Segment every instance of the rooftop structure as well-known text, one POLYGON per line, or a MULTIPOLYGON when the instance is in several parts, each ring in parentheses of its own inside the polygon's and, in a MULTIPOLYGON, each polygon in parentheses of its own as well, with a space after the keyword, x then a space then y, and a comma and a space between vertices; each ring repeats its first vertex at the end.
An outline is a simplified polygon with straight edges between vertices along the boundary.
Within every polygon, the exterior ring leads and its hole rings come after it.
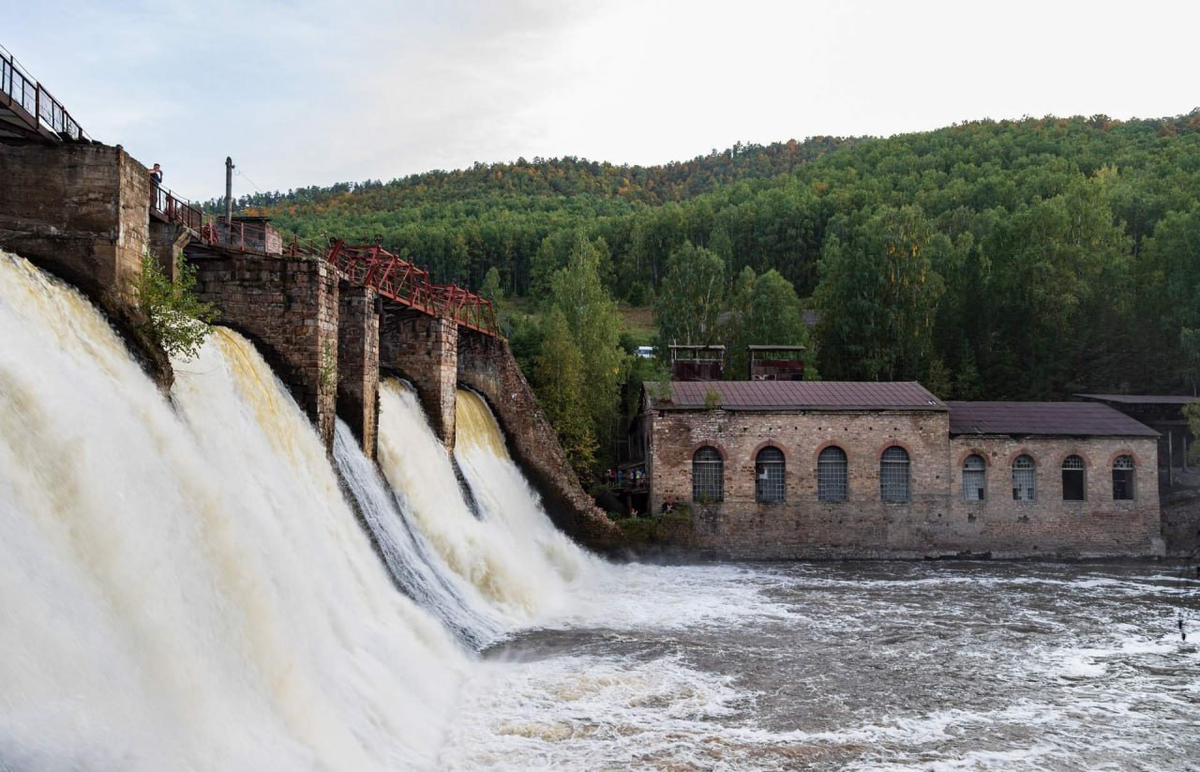
MULTIPOLYGON (((653 409, 702 409, 711 405, 710 391, 718 394, 720 407, 726 410, 897 410, 946 411, 946 405, 917 382, 756 381, 722 382, 714 383, 672 382, 670 401, 654 399, 653 409)), ((655 388, 649 385, 647 393, 654 395, 655 388)))
POLYGON ((720 381, 724 374, 725 345, 668 345, 671 367, 672 379, 676 381, 720 381))
POLYGON ((975 434, 1064 436, 1157 437, 1158 432, 1107 405, 1093 402, 971 402, 951 401, 946 403, 950 409, 950 432, 952 436, 975 434))
POLYGON ((800 381, 804 379, 805 363, 803 356, 806 346, 790 345, 748 345, 747 349, 748 353, 748 376, 750 381, 800 381))

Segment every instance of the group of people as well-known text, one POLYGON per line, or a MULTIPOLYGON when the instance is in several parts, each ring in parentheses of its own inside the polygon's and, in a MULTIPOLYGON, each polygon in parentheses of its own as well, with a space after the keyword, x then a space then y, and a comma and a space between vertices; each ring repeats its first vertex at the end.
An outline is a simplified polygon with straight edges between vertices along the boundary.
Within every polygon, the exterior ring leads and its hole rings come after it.
POLYGON ((640 468, 636 468, 629 470, 610 468, 605 474, 605 478, 609 484, 618 487, 623 487, 629 484, 635 485, 644 480, 645 476, 644 470, 640 468))

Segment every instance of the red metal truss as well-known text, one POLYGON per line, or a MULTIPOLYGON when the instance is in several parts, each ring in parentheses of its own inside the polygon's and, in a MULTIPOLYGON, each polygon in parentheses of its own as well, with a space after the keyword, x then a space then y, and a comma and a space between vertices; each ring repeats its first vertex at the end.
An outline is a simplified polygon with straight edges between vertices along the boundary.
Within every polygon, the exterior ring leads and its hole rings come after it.
MULTIPOLYGON (((332 243, 323 257, 332 264, 352 283, 374 287, 382 297, 430 315, 452 319, 459 325, 493 336, 499 336, 491 301, 454 285, 435 285, 430 280, 428 272, 384 249, 378 244, 349 245, 340 240, 332 243)), ((307 253, 295 241, 288 251, 294 256, 307 253)))

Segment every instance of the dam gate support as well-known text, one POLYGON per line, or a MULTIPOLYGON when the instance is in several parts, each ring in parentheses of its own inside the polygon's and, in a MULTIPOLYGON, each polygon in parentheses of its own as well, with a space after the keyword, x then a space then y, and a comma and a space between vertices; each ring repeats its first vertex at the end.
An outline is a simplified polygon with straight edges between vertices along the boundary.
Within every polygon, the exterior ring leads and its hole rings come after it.
POLYGON ((253 341, 313 423, 328 452, 332 449, 338 376, 339 330, 338 278, 333 267, 319 260, 202 249, 197 245, 188 250, 189 261, 197 268, 197 295, 220 310, 216 323, 238 331, 253 341))
POLYGON ((345 421, 359 440, 365 455, 372 460, 376 458, 378 443, 378 409, 380 337, 379 295, 373 288, 342 281, 339 286, 337 415, 345 421))
POLYGON ((460 330, 455 321, 406 309, 385 309, 380 322, 380 344, 379 361, 383 368, 394 370, 412 382, 425 409, 435 433, 449 450, 453 450, 455 438, 455 417, 458 355, 460 330))

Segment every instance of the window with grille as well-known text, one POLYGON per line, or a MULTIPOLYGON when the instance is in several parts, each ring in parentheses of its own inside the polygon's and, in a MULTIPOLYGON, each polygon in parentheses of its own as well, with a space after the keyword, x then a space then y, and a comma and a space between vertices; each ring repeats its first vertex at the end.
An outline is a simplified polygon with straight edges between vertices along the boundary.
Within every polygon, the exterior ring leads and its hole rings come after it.
POLYGON ((781 450, 774 447, 765 447, 757 455, 755 468, 756 478, 756 501, 762 503, 782 502, 785 498, 785 459, 781 450))
POLYGON ((1115 459, 1112 470, 1113 500, 1134 500, 1134 474, 1135 468, 1133 458, 1128 455, 1122 455, 1115 459))
POLYGON ((817 467, 818 479, 818 501, 846 501, 848 493, 848 471, 847 456, 841 448, 835 446, 826 448, 819 454, 817 467))
POLYGON ((1065 458, 1062 467, 1062 497, 1064 501, 1085 501, 1085 465, 1083 459, 1077 455, 1072 455, 1065 458))
POLYGON ((883 453, 880 464, 880 488, 882 500, 892 502, 905 502, 909 500, 909 456, 903 448, 896 446, 888 447, 883 453))
POLYGON ((714 501, 723 501, 723 460, 719 451, 711 446, 706 446, 697 450, 693 457, 693 500, 697 502, 714 501))
POLYGON ((1013 499, 1019 501, 1036 501, 1036 466, 1032 458, 1028 455, 1023 454, 1014 460, 1012 467, 1012 485, 1013 499))
POLYGON ((986 465, 984 459, 976 454, 972 454, 965 460, 962 473, 963 495, 965 501, 984 501, 986 496, 986 465))

